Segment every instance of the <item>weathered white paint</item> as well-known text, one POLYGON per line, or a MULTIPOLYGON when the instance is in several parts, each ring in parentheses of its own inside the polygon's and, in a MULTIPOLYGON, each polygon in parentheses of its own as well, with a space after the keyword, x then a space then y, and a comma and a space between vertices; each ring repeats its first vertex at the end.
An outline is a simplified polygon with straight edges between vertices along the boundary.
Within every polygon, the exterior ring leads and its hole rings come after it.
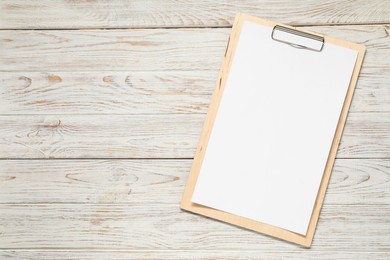
POLYGON ((390 259, 390 179, 389 175, 390 143, 390 43, 389 39, 390 5, 388 1, 260 1, 130 1, 37 1, 33 2, 4 0, 0 4, 0 29, 28 29, 47 28, 55 30, 1 30, 0 38, 0 258, 35 259, 248 259, 360 259, 390 259), (202 217, 180 211, 178 206, 190 165, 193 156, 230 30, 231 23, 236 11, 297 25, 319 25, 307 29, 367 45, 367 52, 337 157, 333 172, 313 245, 310 250, 202 217), (62 30, 68 28, 155 28, 132 30, 62 30), (117 158, 145 158, 135 160, 117 158), (207 27, 186 29, 180 27, 207 27), (174 158, 165 161, 157 158, 174 158))

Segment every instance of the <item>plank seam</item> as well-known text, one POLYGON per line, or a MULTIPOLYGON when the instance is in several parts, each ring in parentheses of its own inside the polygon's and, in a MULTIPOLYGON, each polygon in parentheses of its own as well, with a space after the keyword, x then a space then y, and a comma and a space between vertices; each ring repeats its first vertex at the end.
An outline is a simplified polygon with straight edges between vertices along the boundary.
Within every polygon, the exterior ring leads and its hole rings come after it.
MULTIPOLYGON (((204 26, 157 26, 135 27, 79 27, 75 28, 75 27, 51 28, 20 28, 10 27, 0 28, 0 31, 14 30, 17 31, 55 31, 67 30, 71 31, 82 30, 164 30, 187 29, 211 29, 228 28, 232 28, 232 25, 223 25, 209 26, 204 26)), ((295 27, 311 27, 316 26, 320 27, 327 26, 361 26, 382 25, 386 25, 390 24, 390 21, 384 21, 386 22, 350 23, 310 23, 306 24, 284 23, 295 27)))

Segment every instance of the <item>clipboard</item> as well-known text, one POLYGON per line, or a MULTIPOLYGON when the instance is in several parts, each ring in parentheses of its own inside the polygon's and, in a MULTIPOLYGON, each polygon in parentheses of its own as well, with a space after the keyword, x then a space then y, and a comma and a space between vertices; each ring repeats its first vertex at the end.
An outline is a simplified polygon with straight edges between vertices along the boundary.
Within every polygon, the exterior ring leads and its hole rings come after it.
MULTIPOLYGON (((311 246, 332 169, 354 91, 365 52, 365 46, 302 30, 289 26, 239 13, 235 19, 219 74, 206 118, 182 199, 181 204, 181 209, 195 213, 284 240, 307 247, 311 246), (201 180, 200 173, 204 176, 203 168, 208 166, 201 165, 206 163, 210 164, 205 157, 208 152, 208 147, 211 143, 210 149, 213 148, 213 131, 222 132, 214 129, 222 119, 215 123, 219 110, 224 109, 228 111, 221 103, 224 98, 226 84, 231 89, 238 89, 240 84, 230 84, 233 79, 228 76, 241 67, 233 64, 237 54, 240 42, 240 37, 244 37, 243 30, 249 26, 262 28, 269 33, 268 43, 277 46, 282 50, 289 48, 297 55, 304 55, 308 52, 320 53, 316 56, 310 53, 310 57, 318 57, 332 46, 342 47, 342 51, 352 50, 356 55, 347 83, 343 94, 339 112, 333 112, 337 117, 329 144, 329 149, 326 149, 326 156, 319 179, 317 187, 313 188, 316 192, 305 231, 298 232, 294 230, 256 219, 244 214, 236 214, 233 208, 229 209, 228 201, 224 204, 226 208, 210 206, 214 202, 198 203, 193 203, 193 197, 197 184, 201 180)), ((267 69, 267 64, 263 64, 266 71, 259 72, 259 77, 272 70, 274 71, 274 75, 278 75, 278 68, 273 65, 267 69)), ((257 204, 257 198, 253 198, 248 202, 261 209, 257 204)), ((217 180, 219 186, 224 186, 224 178, 217 180)), ((199 195, 195 194, 196 199, 202 201, 202 190, 199 195)), ((258 183, 251 184, 247 181, 247 185, 255 187, 258 183)), ((288 175, 293 177, 296 171, 288 175)), ((316 105, 315 99, 310 104, 316 105)), ((259 159, 258 165, 264 163, 259 159)), ((304 158, 300 164, 305 165, 304 158)), ((225 120, 229 120, 229 116, 225 116, 225 120)), ((231 142, 227 138, 224 142, 231 142)), ((229 175, 229 171, 222 174, 229 175)), ((257 44, 252 46, 257 49, 257 44)), ((228 97, 233 99, 240 97, 228 97)), ((266 103, 266 99, 260 99, 266 103)), ((311 106, 305 109, 311 110, 311 106)), ((242 147, 240 143, 234 142, 242 147)), ((295 74, 290 76, 295 78, 295 74)), ((205 188, 209 184, 204 184, 205 188)), ((217 200, 215 205, 219 205, 217 200)), ((253 121, 258 120, 254 117, 253 121)), ((274 151, 276 155, 278 151, 274 151)))

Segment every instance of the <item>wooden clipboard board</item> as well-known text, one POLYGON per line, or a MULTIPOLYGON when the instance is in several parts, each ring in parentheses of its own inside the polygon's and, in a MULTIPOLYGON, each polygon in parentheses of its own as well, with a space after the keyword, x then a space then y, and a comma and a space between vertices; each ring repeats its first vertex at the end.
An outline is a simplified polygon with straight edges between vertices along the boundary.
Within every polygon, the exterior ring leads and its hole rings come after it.
POLYGON ((257 18, 243 14, 237 14, 235 19, 226 50, 223 62, 218 77, 205 122, 203 128, 192 166, 185 189, 181 204, 182 209, 225 222, 255 231, 284 240, 305 246, 310 247, 312 242, 326 190, 330 178, 338 147, 344 127, 361 66, 363 61, 365 50, 365 46, 348 42, 330 37, 304 31, 290 26, 278 24, 274 22, 257 18), (325 42, 351 49, 356 50, 358 53, 355 65, 339 119, 320 185, 312 213, 307 231, 306 236, 281 228, 247 218, 238 216, 227 212, 193 203, 191 199, 193 194, 208 143, 213 125, 224 90, 227 79, 240 34, 244 21, 252 22, 273 28, 278 25, 301 32, 316 35, 323 38, 325 42))

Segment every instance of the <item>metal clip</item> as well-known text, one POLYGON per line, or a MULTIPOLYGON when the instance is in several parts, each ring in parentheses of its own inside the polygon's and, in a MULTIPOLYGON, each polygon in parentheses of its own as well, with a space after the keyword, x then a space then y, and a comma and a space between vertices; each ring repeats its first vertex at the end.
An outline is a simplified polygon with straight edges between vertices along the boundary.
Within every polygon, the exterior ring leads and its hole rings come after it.
POLYGON ((289 28, 278 25, 275 25, 272 31, 271 38, 276 41, 284 43, 296 48, 305 49, 321 52, 324 46, 324 37, 289 28))

